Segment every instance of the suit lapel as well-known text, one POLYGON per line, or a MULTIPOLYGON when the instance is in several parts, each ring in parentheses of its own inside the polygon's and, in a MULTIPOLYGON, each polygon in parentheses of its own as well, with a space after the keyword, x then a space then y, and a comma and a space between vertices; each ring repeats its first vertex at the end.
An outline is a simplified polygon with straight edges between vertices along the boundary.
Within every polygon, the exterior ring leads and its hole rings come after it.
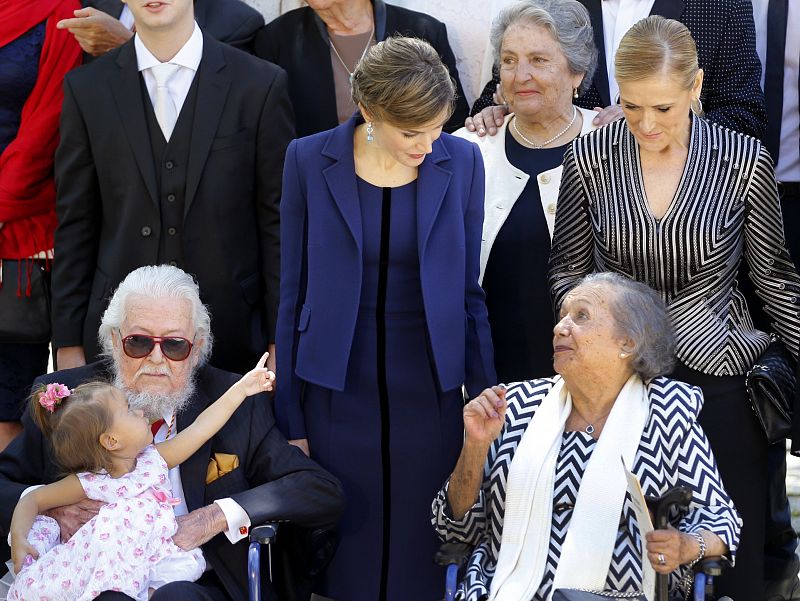
POLYGON ((655 0, 650 15, 660 15, 668 19, 679 20, 683 12, 685 3, 684 0, 655 0))
POLYGON ((593 30, 595 44, 598 50, 598 64, 592 82, 600 98, 603 108, 611 104, 609 89, 603 25, 602 14, 602 4, 601 0, 581 0, 581 2, 586 8, 589 14, 593 30))
POLYGON ((442 142, 434 142, 432 154, 425 159, 419 169, 417 184, 417 230, 419 259, 422 266, 424 254, 434 223, 439 212, 452 176, 452 172, 449 168, 445 168, 441 163, 449 160, 450 156, 442 142))
MULTIPOLYGON (((205 504, 205 483, 211 448, 211 440, 209 440, 184 462, 180 466, 181 481, 186 503, 190 512, 205 504)), ((177 415, 177 431, 180 432, 194 422, 197 417, 214 399, 209 399, 204 390, 202 374, 198 381, 196 391, 190 404, 185 410, 177 415)))
POLYGON ((125 133, 132 150, 141 175, 152 201, 158 206, 156 178, 151 146, 149 140, 139 72, 135 52, 134 43, 131 41, 123 46, 116 60, 119 70, 111 80, 112 93, 114 97, 125 133))
POLYGON ((196 194, 200 179, 223 112, 231 83, 231 77, 227 71, 220 43, 203 33, 203 55, 200 68, 196 76, 199 78, 190 149, 187 167, 186 196, 184 215, 188 214, 192 202, 196 194))
POLYGON ((322 171, 332 197, 344 219, 360 253, 362 245, 362 225, 353 154, 353 134, 356 123, 356 115, 346 122, 333 130, 331 136, 323 149, 322 154, 334 160, 333 164, 322 171))

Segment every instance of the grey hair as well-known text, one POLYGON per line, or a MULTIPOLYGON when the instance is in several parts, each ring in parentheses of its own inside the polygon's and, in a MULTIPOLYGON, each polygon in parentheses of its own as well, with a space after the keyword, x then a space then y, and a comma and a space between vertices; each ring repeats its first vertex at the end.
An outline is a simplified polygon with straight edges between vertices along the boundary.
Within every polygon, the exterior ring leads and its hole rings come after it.
POLYGON ((630 339, 634 348, 628 349, 632 355, 632 368, 645 381, 671 372, 675 363, 675 339, 674 330, 663 299, 657 292, 645 284, 628 278, 617 273, 604 272, 586 275, 574 288, 586 286, 602 286, 610 288, 614 293, 607 298, 617 334, 630 339))
POLYGON ((113 359, 113 343, 112 332, 120 328, 126 316, 128 299, 132 296, 142 296, 152 299, 185 299, 191 302, 195 344, 199 344, 198 353, 198 366, 204 365, 210 356, 213 342, 213 336, 210 329, 211 317, 207 307, 203 304, 200 298, 199 287, 192 276, 177 267, 169 265, 142 266, 129 273, 116 289, 102 318, 98 333, 98 339, 103 356, 113 359))
POLYGON ((520 21, 546 28, 558 43, 568 63, 568 67, 572 73, 584 75, 578 90, 583 94, 589 87, 598 63, 598 52, 595 46, 593 30, 587 9, 578 0, 522 0, 503 9, 493 21, 490 33, 490 42, 493 49, 495 65, 499 66, 503 38, 508 27, 520 21))

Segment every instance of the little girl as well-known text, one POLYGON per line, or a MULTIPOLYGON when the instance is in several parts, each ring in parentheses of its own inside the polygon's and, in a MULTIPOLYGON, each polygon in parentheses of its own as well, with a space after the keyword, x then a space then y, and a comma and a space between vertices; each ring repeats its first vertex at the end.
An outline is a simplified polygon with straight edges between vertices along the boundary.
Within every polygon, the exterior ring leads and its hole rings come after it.
POLYGON ((50 442, 57 461, 69 475, 61 480, 36 489, 20 499, 13 514, 10 530, 11 551, 16 577, 7 599, 31 601, 37 599, 80 601, 93 599, 104 591, 118 591, 140 601, 144 601, 155 588, 176 580, 198 580, 206 566, 199 549, 184 551, 171 540, 178 528, 172 506, 181 501, 173 499, 167 472, 184 461, 220 430, 247 396, 273 389, 274 374, 265 368, 266 353, 256 367, 201 413, 191 425, 171 439, 154 445, 151 427, 141 410, 130 409, 124 393, 110 384, 98 382, 83 384, 71 391, 61 384, 51 384, 31 395, 31 413, 50 442), (59 526, 54 520, 41 514, 55 507, 77 503, 86 498, 107 502, 95 517, 81 527, 67 543, 59 544, 59 526))

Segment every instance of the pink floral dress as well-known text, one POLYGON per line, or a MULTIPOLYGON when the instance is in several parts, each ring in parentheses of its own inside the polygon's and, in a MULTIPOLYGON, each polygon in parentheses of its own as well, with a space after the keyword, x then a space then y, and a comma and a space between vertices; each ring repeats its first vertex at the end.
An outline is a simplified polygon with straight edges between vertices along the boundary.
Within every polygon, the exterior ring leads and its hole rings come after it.
POLYGON ((27 539, 39 552, 39 559, 25 566, 17 575, 8 595, 8 600, 41 601, 89 601, 104 591, 118 591, 140 601, 148 600, 148 589, 179 580, 197 581, 205 569, 205 562, 199 549, 187 552, 176 546, 172 540, 177 528, 166 462, 151 444, 138 456, 135 471, 118 478, 106 474, 82 473, 78 475, 88 498, 106 502, 97 515, 78 530, 68 543, 59 544, 59 526, 50 518, 38 515, 27 539))

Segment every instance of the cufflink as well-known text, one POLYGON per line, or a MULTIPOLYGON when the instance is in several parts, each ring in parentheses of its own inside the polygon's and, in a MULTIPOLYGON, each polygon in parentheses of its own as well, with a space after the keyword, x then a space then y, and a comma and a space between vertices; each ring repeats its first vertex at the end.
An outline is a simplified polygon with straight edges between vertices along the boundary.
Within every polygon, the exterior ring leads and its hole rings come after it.
POLYGON ((246 526, 241 526, 239 529, 239 534, 243 536, 248 534, 248 527, 246 526))

